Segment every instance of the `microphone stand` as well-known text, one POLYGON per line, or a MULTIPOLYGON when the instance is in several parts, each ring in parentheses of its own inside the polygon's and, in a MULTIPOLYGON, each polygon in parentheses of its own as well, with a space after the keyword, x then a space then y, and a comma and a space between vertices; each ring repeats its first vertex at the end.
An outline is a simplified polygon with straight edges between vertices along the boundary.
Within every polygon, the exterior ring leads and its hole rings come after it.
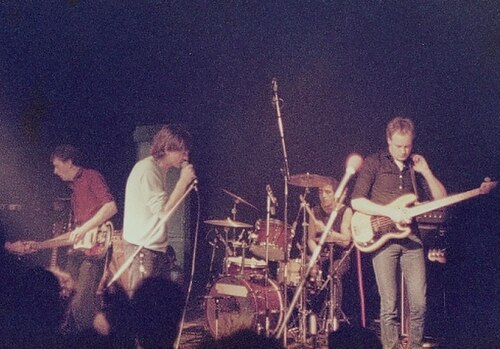
MULTIPOLYGON (((136 256, 149 241, 148 239, 146 242, 139 246, 137 248, 131 256, 126 260, 123 263, 114 275, 105 288, 109 288, 125 271, 131 264, 136 256)), ((196 187, 198 181, 195 179, 193 181, 185 192, 178 200, 174 205, 167 213, 159 222, 158 225, 166 224, 171 217, 173 213, 184 200, 187 195, 196 187)))
MULTIPOLYGON (((279 338, 284 332, 286 325, 299 298, 303 290, 305 282, 306 281, 320 254, 328 233, 331 229, 337 217, 339 211, 342 206, 342 203, 346 195, 341 195, 340 200, 335 207, 331 214, 323 232, 317 245, 315 248, 307 266, 306 272, 305 272, 288 308, 288 312, 286 313, 283 324, 279 328, 276 334, 276 337, 279 338)), ((286 337, 286 332, 283 336, 286 337)))
POLYGON ((275 205, 271 201, 271 195, 268 191, 266 202, 266 227, 265 250, 265 261, 266 267, 264 270, 264 279, 265 301, 265 323, 264 325, 265 335, 268 336, 270 335, 270 314, 268 294, 269 276, 269 242, 270 220, 271 212, 273 209, 272 205, 275 205))
MULTIPOLYGON (((284 224, 285 234, 284 245, 285 249, 284 254, 284 272, 283 276, 284 288, 284 302, 283 300, 284 307, 283 311, 285 312, 288 303, 287 296, 287 278, 288 270, 287 272, 289 258, 288 253, 289 255, 288 226, 288 219, 287 215, 288 209, 288 183, 290 176, 286 146, 280 104, 280 99, 278 96, 277 78, 272 78, 273 100, 273 104, 275 105, 282 148, 283 156, 283 167, 282 171, 284 179, 284 224)), ((287 345, 287 336, 283 335, 283 344, 285 348, 287 345)), ((283 324, 283 330, 285 330, 287 324, 288 318, 286 318, 283 324)), ((289 308, 293 310, 293 307, 289 308)))

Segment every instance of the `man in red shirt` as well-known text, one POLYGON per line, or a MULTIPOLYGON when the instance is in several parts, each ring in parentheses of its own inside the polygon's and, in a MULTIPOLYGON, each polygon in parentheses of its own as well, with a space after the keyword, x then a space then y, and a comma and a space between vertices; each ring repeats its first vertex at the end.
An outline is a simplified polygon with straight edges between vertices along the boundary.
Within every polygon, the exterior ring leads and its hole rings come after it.
MULTIPOLYGON (((80 153, 76 148, 70 145, 61 145, 56 148, 51 156, 51 161, 54 168, 54 174, 69 184, 72 191, 71 200, 73 219, 73 229, 69 235, 70 241, 77 242, 84 238, 87 233, 103 224, 117 213, 117 206, 102 175, 98 171, 82 167, 80 163, 80 153)), ((98 300, 96 296, 96 291, 103 272, 104 260, 93 257, 88 257, 80 251, 74 251, 68 257, 68 263, 67 270, 75 281, 76 291, 70 305, 67 330, 71 332, 78 332, 92 328, 93 319, 98 310, 98 300)))

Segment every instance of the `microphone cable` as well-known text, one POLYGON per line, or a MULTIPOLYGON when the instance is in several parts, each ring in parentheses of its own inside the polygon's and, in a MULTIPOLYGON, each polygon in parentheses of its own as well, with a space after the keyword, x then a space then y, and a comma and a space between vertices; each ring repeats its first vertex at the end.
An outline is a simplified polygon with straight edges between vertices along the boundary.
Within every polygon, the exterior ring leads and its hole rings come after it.
POLYGON ((197 194, 197 212, 196 223, 192 254, 193 258, 192 257, 192 262, 190 276, 190 280, 188 285, 188 289, 186 293, 186 297, 183 311, 181 319, 179 326, 179 330, 174 347, 175 349, 179 348, 181 338, 189 299, 191 294, 194 276, 196 264, 197 248, 200 223, 201 210, 200 199, 200 195, 198 190, 194 190, 197 194))

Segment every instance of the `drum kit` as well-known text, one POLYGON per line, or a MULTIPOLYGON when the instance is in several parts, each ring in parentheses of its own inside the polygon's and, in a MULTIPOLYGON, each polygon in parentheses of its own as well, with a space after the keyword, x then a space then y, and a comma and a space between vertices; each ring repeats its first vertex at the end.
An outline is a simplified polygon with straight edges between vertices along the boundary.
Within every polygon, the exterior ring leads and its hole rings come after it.
MULTIPOLYGON (((221 242, 225 251, 222 264, 222 271, 214 277, 207 287, 207 294, 204 298, 207 326, 213 337, 218 338, 226 336, 242 329, 253 329, 268 336, 275 335, 279 327, 283 324, 288 292, 295 290, 303 278, 307 263, 306 242, 306 213, 301 207, 297 220, 303 211, 304 227, 302 243, 296 241, 294 228, 277 219, 270 218, 269 211, 265 219, 259 219, 253 224, 236 221, 237 205, 241 203, 257 210, 256 206, 239 196, 224 189, 222 190, 234 200, 231 218, 206 220, 206 224, 213 226, 216 233, 216 242, 212 243, 212 254, 209 273, 214 274, 212 269, 217 241, 221 242), (289 259, 292 242, 299 247, 300 258, 289 259)), ((319 335, 316 330, 322 328, 321 318, 325 324, 332 312, 341 308, 328 295, 332 293, 334 285, 333 278, 319 261, 307 278, 303 301, 296 306, 296 316, 289 321, 290 327, 289 333, 297 339, 319 335), (324 296, 320 302, 329 308, 323 307, 316 327, 305 325, 305 317, 316 319, 312 306, 308 306, 320 293, 324 296), (322 292, 327 286, 328 292, 322 292)), ((304 188, 307 194, 310 188, 318 188, 330 183, 327 177, 307 173, 290 177, 289 183, 304 188)), ((333 244, 329 251, 331 257, 333 248, 333 244)))

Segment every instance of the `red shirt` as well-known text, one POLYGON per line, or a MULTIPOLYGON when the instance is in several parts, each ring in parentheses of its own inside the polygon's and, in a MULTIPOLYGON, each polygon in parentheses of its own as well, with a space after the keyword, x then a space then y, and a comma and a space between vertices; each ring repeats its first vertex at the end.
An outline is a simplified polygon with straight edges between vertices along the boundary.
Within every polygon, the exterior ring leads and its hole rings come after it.
POLYGON ((72 205, 74 222, 76 226, 82 225, 96 214, 103 205, 114 200, 114 199, 102 175, 97 170, 81 168, 78 172, 73 180, 70 184, 70 188, 72 189, 71 201, 72 205))

